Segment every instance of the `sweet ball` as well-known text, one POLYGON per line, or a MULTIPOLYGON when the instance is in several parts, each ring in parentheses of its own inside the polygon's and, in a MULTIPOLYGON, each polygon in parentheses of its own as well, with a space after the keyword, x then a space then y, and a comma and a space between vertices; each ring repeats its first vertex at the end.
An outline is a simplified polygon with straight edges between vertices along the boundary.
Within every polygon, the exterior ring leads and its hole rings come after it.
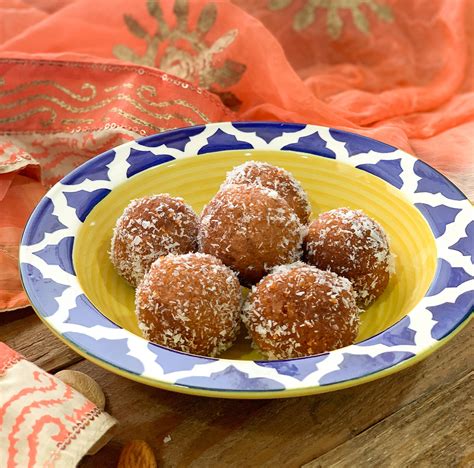
POLYGON ((202 213, 198 239, 201 251, 215 256, 228 266, 237 272, 242 285, 249 286, 256 283, 273 267, 280 264, 293 262, 299 259, 302 253, 302 243, 306 230, 288 204, 276 191, 263 187, 248 185, 234 185, 230 184, 223 187, 205 207, 202 213))
POLYGON ((254 161, 247 161, 228 172, 223 186, 231 184, 238 185, 253 185, 274 190, 283 198, 294 211, 302 224, 307 224, 311 211, 311 207, 306 193, 303 189, 301 185, 290 172, 282 168, 264 162, 254 161))
POLYGON ((346 208, 337 208, 321 214, 310 225, 305 241, 305 258, 307 262, 321 269, 329 270, 349 279, 357 295, 357 301, 360 307, 367 307, 380 296, 387 286, 393 269, 393 258, 390 252, 388 238, 380 224, 366 215, 362 210, 353 210, 346 208))
POLYGON ((189 353, 207 356, 216 356, 230 347, 236 338, 239 328, 240 320, 241 290, 236 274, 214 257, 199 252, 181 255, 169 255, 159 258, 153 263, 136 290, 136 313, 139 326, 145 338, 163 346, 189 353))
POLYGON ((117 221, 112 236, 110 252, 110 258, 117 272, 134 287, 138 285, 151 265, 158 257, 169 254, 182 254, 196 251, 199 219, 190 206, 185 203, 182 198, 172 197, 167 194, 159 194, 136 199, 131 201, 117 221))
POLYGON ((322 353, 352 344, 358 333, 360 311, 356 303, 356 295, 349 280, 329 271, 325 271, 300 262, 294 264, 279 266, 252 288, 242 310, 242 319, 256 347, 269 359, 289 359, 322 353))

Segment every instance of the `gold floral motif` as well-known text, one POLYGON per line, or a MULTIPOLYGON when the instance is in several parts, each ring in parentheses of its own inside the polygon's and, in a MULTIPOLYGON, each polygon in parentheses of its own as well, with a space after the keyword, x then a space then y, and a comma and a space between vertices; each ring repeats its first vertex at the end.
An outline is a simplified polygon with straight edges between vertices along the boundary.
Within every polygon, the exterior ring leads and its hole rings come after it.
MULTIPOLYGON (((379 19, 389 22, 393 20, 393 12, 389 5, 381 5, 375 0, 307 0, 305 4, 296 14, 293 19, 293 30, 300 31, 311 25, 315 20, 317 8, 327 9, 327 30, 329 34, 333 39, 337 39, 341 34, 344 24, 339 14, 339 10, 349 10, 351 11, 354 24, 358 30, 365 34, 369 33, 370 29, 369 23, 367 17, 360 9, 360 5, 367 5, 379 19)), ((279 10, 287 7, 291 4, 293 0, 269 0, 268 6, 272 10, 279 10)))
POLYGON ((156 29, 152 34, 148 31, 131 15, 124 15, 124 21, 131 34, 145 41, 146 47, 145 53, 141 55, 122 43, 113 47, 113 54, 119 59, 147 66, 155 66, 166 72, 190 81, 219 95, 225 104, 232 102, 236 104, 240 102, 233 94, 224 90, 238 82, 246 69, 245 65, 227 58, 222 65, 216 66, 215 57, 231 45, 234 41, 238 33, 238 29, 231 29, 212 43, 208 42, 205 37, 215 23, 217 16, 217 9, 215 3, 209 3, 204 6, 200 13, 195 30, 189 30, 188 19, 189 7, 188 0, 175 0, 173 11, 176 18, 176 25, 170 26, 165 22, 159 0, 147 0, 148 13, 155 19, 157 24, 156 29))

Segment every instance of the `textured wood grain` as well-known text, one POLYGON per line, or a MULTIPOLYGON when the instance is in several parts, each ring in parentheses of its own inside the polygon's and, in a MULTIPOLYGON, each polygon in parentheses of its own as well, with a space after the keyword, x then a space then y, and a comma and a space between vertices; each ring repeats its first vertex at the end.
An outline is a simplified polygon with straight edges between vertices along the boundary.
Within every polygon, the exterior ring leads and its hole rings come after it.
POLYGON ((311 463, 307 464, 304 468, 343 467, 363 466, 368 467, 410 467, 431 466, 442 467, 467 466, 474 461, 474 411, 473 372, 453 384, 444 385, 440 391, 427 394, 346 443, 332 450, 311 463))
MULTIPOLYGON (((468 398, 466 388, 457 386, 472 368, 472 324, 440 350, 418 365, 392 376, 367 384, 342 391, 295 399, 267 401, 243 401, 203 398, 171 393, 142 385, 108 372, 81 358, 59 341, 29 310, 5 314, 0 319, 0 338, 45 369, 52 371, 65 367, 86 372, 102 386, 108 401, 107 410, 120 421, 117 437, 96 455, 84 459, 81 465, 85 467, 116 466, 122 446, 131 439, 143 439, 152 445, 161 467, 219 467, 223 466, 236 467, 294 467, 312 461, 320 463, 324 456, 336 461, 338 452, 342 454, 351 440, 359 440, 359 444, 369 444, 366 434, 381 427, 382 421, 402 414, 399 425, 413 426, 416 432, 418 418, 407 419, 409 413, 403 416, 405 408, 417 409, 419 403, 434 412, 434 407, 430 402, 440 394, 450 396, 447 387, 458 398, 468 398)), ((469 450, 451 438, 466 427, 457 425, 453 433, 446 433, 447 440, 432 447, 432 460, 438 457, 442 466, 450 466, 443 450, 451 454, 461 463, 469 463, 469 450)), ((412 461, 422 466, 429 453, 421 446, 410 446, 411 452, 420 455, 412 461)), ((386 442, 386 451, 390 450, 388 438, 386 442)), ((447 417, 443 410, 438 417, 447 417)))
POLYGON ((202 398, 171 393, 144 386, 109 373, 86 361, 70 367, 87 373, 99 382, 107 396, 109 404, 107 408, 121 423, 114 441, 94 456, 84 460, 83 466, 115 466, 122 444, 131 439, 143 439, 152 446, 161 466, 170 467, 228 467, 287 467, 300 466, 338 447, 397 411, 426 394, 436 395, 440 387, 457 381, 469 373, 471 352, 467 347, 471 332, 467 329, 449 343, 439 352, 417 365, 391 377, 347 390, 304 398, 268 401, 238 401, 202 398), (168 435, 172 438, 167 444, 163 441, 168 435))
POLYGON ((31 361, 46 370, 51 372, 72 364, 82 359, 82 358, 54 336, 35 314, 31 308, 29 308, 0 315, 0 341, 4 342, 31 361))

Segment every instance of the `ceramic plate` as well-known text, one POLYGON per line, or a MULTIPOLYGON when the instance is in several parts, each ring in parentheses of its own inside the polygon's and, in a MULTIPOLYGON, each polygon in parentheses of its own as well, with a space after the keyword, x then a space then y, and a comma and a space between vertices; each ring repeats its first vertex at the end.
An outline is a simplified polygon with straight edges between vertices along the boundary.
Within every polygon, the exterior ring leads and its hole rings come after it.
POLYGON ((181 392, 232 398, 274 398, 320 393, 360 384, 400 370, 426 357, 467 324, 473 310, 474 260, 474 209, 464 195, 440 173, 421 161, 389 145, 344 131, 308 125, 277 123, 220 123, 174 130, 125 144, 99 155, 73 171, 51 189, 40 202, 26 226, 20 249, 21 274, 25 289, 36 311, 53 332, 80 354, 109 370, 146 384, 181 392), (362 209, 382 224, 390 237, 392 251, 396 254, 396 273, 383 295, 363 314, 360 333, 354 345, 323 354, 292 360, 263 361, 244 337, 220 358, 201 357, 171 350, 147 341, 140 336, 134 313, 133 290, 114 272, 107 253, 115 221, 132 198, 162 192, 183 197, 198 213, 217 191, 228 170, 248 159, 261 160, 286 168, 301 182, 313 205, 313 217, 322 211, 343 206, 362 209))

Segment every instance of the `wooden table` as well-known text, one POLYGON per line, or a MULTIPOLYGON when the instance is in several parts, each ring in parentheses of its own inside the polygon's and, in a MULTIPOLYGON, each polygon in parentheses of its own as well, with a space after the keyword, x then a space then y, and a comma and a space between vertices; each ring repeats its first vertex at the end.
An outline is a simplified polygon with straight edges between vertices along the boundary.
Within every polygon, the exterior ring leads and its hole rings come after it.
POLYGON ((111 467, 116 465, 122 446, 131 439, 143 439, 153 447, 160 467, 283 467, 374 466, 378 467, 437 466, 441 467, 474 466, 473 325, 469 325, 445 346, 419 364, 387 378, 341 391, 308 397, 277 400, 238 400, 210 399, 173 393, 142 385, 108 372, 82 358, 53 336, 29 308, 0 315, 0 339, 50 373, 66 368, 79 370, 90 375, 102 386, 107 398, 107 411, 119 420, 118 432, 112 441, 94 456, 84 457, 80 467, 111 467))

